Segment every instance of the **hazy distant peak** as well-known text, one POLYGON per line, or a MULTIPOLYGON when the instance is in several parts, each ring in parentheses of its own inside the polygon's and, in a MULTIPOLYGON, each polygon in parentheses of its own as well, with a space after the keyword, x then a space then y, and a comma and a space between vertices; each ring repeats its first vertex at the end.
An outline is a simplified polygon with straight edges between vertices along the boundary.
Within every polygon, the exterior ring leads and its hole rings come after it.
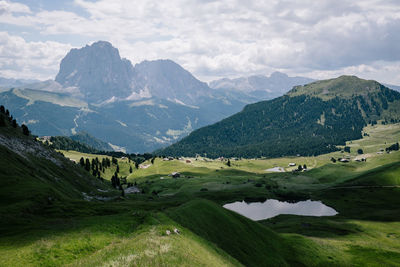
POLYGON ((254 75, 246 77, 241 77, 234 79, 223 78, 218 80, 213 81, 209 83, 210 87, 214 89, 226 89, 239 91, 249 93, 253 96, 262 99, 270 99, 282 95, 291 89, 293 86, 306 84, 311 82, 315 80, 309 78, 303 77, 291 77, 284 73, 280 72, 273 72, 270 76, 260 75, 254 75))
POLYGON ((278 72, 280 71, 277 71, 273 72, 270 76, 270 78, 289 78, 289 77, 286 73, 278 72))

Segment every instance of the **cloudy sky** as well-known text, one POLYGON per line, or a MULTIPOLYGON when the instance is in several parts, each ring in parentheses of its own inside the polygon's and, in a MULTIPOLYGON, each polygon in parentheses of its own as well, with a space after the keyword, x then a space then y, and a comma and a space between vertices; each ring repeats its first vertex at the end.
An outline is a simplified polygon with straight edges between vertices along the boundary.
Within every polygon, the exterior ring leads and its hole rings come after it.
POLYGON ((143 0, 24 0, 18 1, 0 0, 0 76, 16 78, 32 78, 43 79, 54 78, 58 70, 60 61, 71 48, 80 47, 98 40, 109 41, 120 50, 121 56, 130 59, 134 64, 146 59, 172 59, 190 71, 201 80, 207 81, 221 77, 236 77, 254 74, 268 74, 277 70, 293 75, 301 75, 319 79, 334 77, 343 74, 351 74, 392 84, 400 84, 400 0, 365 0, 361 1, 329 0, 271 0, 267 1, 245 0, 171 0, 167 1, 143 0))

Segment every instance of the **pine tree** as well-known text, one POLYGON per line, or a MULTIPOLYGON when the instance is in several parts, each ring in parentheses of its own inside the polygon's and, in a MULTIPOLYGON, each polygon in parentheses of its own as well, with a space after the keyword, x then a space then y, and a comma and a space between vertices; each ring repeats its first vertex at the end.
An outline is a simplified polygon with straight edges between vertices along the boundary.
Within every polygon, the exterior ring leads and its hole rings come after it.
POLYGON ((228 160, 227 165, 229 167, 231 167, 231 163, 229 158, 228 160))
POLYGON ((115 188, 116 186, 116 179, 114 175, 113 175, 111 179, 112 186, 115 188))
POLYGON ((3 115, 0 115, 0 127, 2 127, 6 126, 6 123, 3 115))
POLYGON ((114 174, 116 182, 116 186, 119 187, 120 185, 120 179, 118 178, 118 174, 116 173, 114 174))
POLYGON ((302 169, 303 169, 301 165, 298 166, 298 171, 302 171, 302 169))
POLYGON ((132 167, 131 165, 129 171, 131 174, 133 172, 132 167))
POLYGON ((12 123, 13 128, 16 128, 17 126, 16 120, 14 119, 13 118, 12 123))
POLYGON ((105 166, 108 167, 112 166, 111 165, 110 159, 108 158, 106 158, 106 162, 105 166))
POLYGON ((116 173, 120 173, 119 172, 120 168, 119 170, 119 165, 117 165, 116 172, 116 173))
POLYGON ((80 160, 80 164, 83 168, 85 165, 85 161, 83 157, 81 157, 80 160))
POLYGON ((92 159, 91 164, 92 170, 95 170, 96 166, 96 162, 95 159, 92 159))
POLYGON ((86 158, 85 165, 85 169, 88 171, 90 171, 90 162, 88 158, 86 158))

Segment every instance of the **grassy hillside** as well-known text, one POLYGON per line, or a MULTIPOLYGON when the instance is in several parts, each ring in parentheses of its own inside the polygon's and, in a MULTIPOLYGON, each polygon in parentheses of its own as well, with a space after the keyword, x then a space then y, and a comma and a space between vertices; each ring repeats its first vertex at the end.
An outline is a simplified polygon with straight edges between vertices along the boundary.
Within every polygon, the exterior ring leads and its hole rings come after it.
POLYGON ((339 265, 365 266, 398 266, 400 257, 400 244, 399 240, 400 234, 400 185, 398 179, 400 175, 400 167, 399 160, 395 163, 381 166, 371 170, 367 170, 344 182, 340 182, 329 188, 313 192, 311 198, 321 200, 339 212, 335 217, 310 217, 304 216, 282 215, 260 222, 285 236, 290 236, 295 233, 303 235, 328 251, 334 252, 336 256, 344 261, 339 265))
MULTIPOLYGON (((13 127, 11 123, 6 120, 6 125, 0 127, 0 189, 0 200, 1 232, 6 231, 9 223, 20 223, 30 216, 39 215, 44 215, 52 212, 53 208, 62 206, 65 201, 83 200, 88 198, 115 197, 118 193, 110 187, 108 182, 102 182, 90 175, 79 166, 69 160, 59 153, 42 145, 32 137, 22 134, 22 130, 19 126, 13 127)), ((5 117, 3 113, 0 116, 5 117)))
MULTIPOLYGON (((118 159, 120 171, 119 176, 128 177, 128 181, 134 183, 135 181, 148 192, 157 191, 161 195, 174 195, 184 191, 202 195, 211 194, 218 191, 221 196, 225 191, 229 196, 236 195, 241 196, 247 191, 256 196, 265 192, 265 186, 269 185, 273 186, 277 182, 282 185, 279 190, 283 190, 283 186, 292 190, 305 190, 310 187, 317 188, 329 186, 339 181, 345 180, 371 169, 400 160, 400 152, 376 154, 381 150, 400 140, 400 124, 391 124, 389 125, 377 125, 365 127, 363 131, 370 134, 361 139, 345 142, 350 148, 350 153, 338 151, 313 157, 287 157, 267 159, 245 159, 237 160, 231 159, 231 166, 227 167, 227 159, 222 161, 205 158, 184 158, 180 160, 166 161, 160 158, 156 158, 153 165, 150 160, 142 163, 136 170, 134 164, 127 159, 118 159), (308 172, 294 174, 290 173, 300 165, 307 165, 308 172), (174 179, 168 175, 174 172, 179 172, 186 177, 192 177, 187 179, 174 179), (331 158, 339 159, 347 157, 351 159, 349 163, 332 163, 331 158), (270 170, 276 167, 284 169, 285 173, 276 173, 270 170), (367 162, 355 162, 359 158, 367 158, 367 162), (255 187, 259 180, 263 183, 263 187, 255 187), (359 155, 356 151, 361 148, 365 154, 359 155), (200 192, 201 188, 206 188, 209 192, 200 192), (288 163, 296 163, 295 167, 290 167, 288 163), (134 172, 128 171, 131 166, 134 172)), ((61 151, 65 156, 77 161, 82 157, 92 159, 98 157, 100 161, 105 156, 87 154, 71 151, 61 151)), ((109 180, 117 168, 113 165, 101 175, 109 180)))
POLYGON ((226 253, 206 240, 195 235, 191 231, 180 226, 163 214, 157 213, 139 212, 137 210, 129 213, 64 219, 64 221, 56 220, 41 221, 44 226, 38 229, 29 230, 13 236, 3 236, 0 241, 0 258, 3 266, 99 266, 232 266, 239 266, 240 264, 226 253), (179 228, 180 234, 166 235, 166 229, 172 231, 175 227, 179 228))
MULTIPOLYGON (((239 262, 248 266, 261 266, 268 263, 268 266, 318 266, 379 265, 395 266, 400 252, 400 248, 397 240, 400 235, 398 214, 398 203, 388 206, 387 201, 393 201, 393 195, 387 192, 371 193, 368 189, 362 192, 352 191, 348 194, 342 189, 338 193, 333 189, 322 191, 310 188, 314 197, 320 199, 340 212, 336 217, 279 216, 262 223, 267 227, 226 210, 212 202, 199 199, 187 202, 183 196, 177 196, 173 199, 166 197, 149 201, 139 201, 141 197, 123 202, 113 202, 101 204, 101 209, 95 202, 70 206, 73 217, 54 216, 39 220, 33 220, 22 228, 15 226, 8 226, 8 230, 19 229, 0 238, 0 258, 4 266, 15 266, 16 262, 29 266, 58 266, 62 265, 79 266, 98 265, 105 264, 115 266, 138 265, 173 265, 210 266, 239 265, 239 262), (370 214, 380 212, 380 220, 369 217, 367 220, 359 209, 368 207, 377 196, 381 196, 368 210, 370 214), (175 228, 180 229, 180 235, 173 234, 169 236, 165 234, 167 229, 171 230, 175 228), (83 208, 87 212, 96 209, 96 213, 91 212, 91 216, 78 216, 83 208), (381 222, 387 216, 393 222, 381 222), (345 192, 343 200, 337 196, 345 192), (269 227, 281 234, 274 233, 269 227)), ((358 179, 362 178, 371 171, 365 171, 358 179)))
MULTIPOLYGON (((230 211, 226 210, 219 206, 211 202, 202 200, 194 200, 168 212, 173 219, 202 237, 211 241, 237 259, 246 266, 284 266, 303 265, 305 257, 298 252, 302 250, 291 245, 299 246, 302 242, 307 243, 305 240, 299 240, 294 244, 259 224, 230 211)), ((322 259, 315 256, 313 265, 328 264, 328 258, 322 259)), ((309 251, 309 256, 313 255, 314 251, 309 251)))
POLYGON ((31 105, 38 101, 44 102, 48 102, 56 105, 68 107, 83 108, 88 108, 88 104, 85 102, 72 97, 67 94, 55 93, 41 90, 25 89, 16 89, 18 88, 10 90, 13 94, 21 98, 28 100, 28 104, 26 105, 31 105))
POLYGON ((400 93, 389 89, 373 81, 367 81, 354 77, 343 76, 336 79, 316 82, 300 87, 296 87, 286 95, 272 100, 249 105, 240 112, 215 124, 194 131, 189 136, 156 153, 177 156, 193 156, 197 154, 206 154, 210 157, 278 157, 286 155, 317 155, 335 151, 337 145, 344 145, 346 140, 361 138, 362 130, 368 123, 374 124, 381 119, 383 124, 398 122, 400 118, 400 93))

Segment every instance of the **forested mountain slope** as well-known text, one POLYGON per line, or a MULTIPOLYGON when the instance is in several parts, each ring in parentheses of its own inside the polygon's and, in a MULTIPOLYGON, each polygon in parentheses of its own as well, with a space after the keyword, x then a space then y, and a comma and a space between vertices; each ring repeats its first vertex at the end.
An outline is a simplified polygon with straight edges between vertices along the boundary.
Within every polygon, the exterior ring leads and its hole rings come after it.
POLYGON ((344 145, 346 140, 362 138, 362 130, 365 125, 380 120, 384 123, 397 122, 400 118, 400 93, 392 90, 374 81, 363 80, 353 76, 342 76, 335 79, 315 82, 307 85, 294 87, 290 92, 281 97, 271 100, 248 105, 240 112, 215 124, 196 130, 179 142, 157 153, 176 156, 180 155, 191 156, 197 154, 206 154, 210 157, 226 156, 247 157, 276 157, 284 155, 315 155, 337 150, 336 145, 344 145))

